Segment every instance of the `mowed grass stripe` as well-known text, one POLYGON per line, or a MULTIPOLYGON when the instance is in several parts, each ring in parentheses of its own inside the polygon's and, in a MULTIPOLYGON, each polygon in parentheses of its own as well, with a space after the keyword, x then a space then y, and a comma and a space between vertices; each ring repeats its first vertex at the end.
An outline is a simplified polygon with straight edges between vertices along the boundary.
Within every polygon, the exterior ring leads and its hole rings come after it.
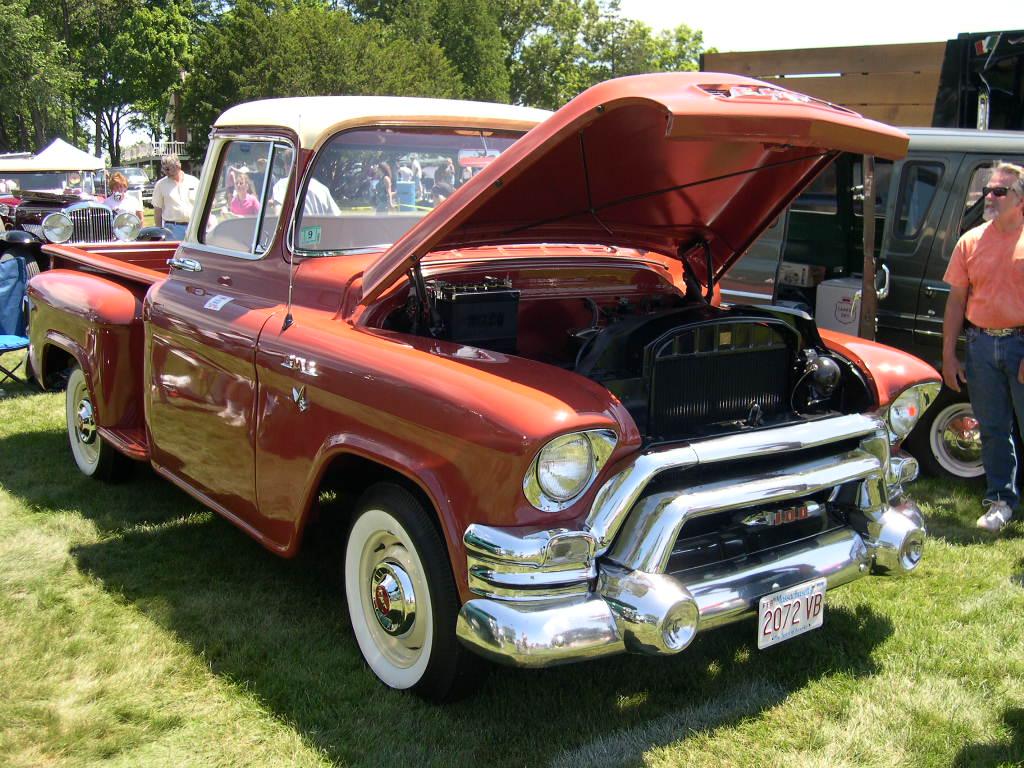
POLYGON ((340 527, 319 526, 295 561, 281 561, 142 466, 126 484, 109 487, 78 476, 66 445, 62 394, 37 394, 10 385, 0 403, 0 711, 0 765, 252 765, 499 766, 554 765, 1012 766, 1024 764, 1024 528, 1017 522, 999 539, 973 529, 980 491, 976 484, 918 483, 914 495, 925 500, 932 539, 922 568, 909 578, 870 578, 829 593, 824 628, 761 653, 756 648, 753 621, 702 635, 686 653, 667 659, 626 656, 539 672, 494 668, 475 697, 442 709, 382 688, 367 671, 350 636, 340 590, 340 527))

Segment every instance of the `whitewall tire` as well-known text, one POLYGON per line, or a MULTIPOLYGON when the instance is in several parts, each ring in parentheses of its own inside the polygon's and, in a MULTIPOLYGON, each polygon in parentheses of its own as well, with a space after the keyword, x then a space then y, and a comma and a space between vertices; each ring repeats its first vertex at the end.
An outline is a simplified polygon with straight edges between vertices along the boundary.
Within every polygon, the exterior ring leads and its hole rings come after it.
POLYGON ((396 484, 377 484, 361 497, 346 543, 344 561, 345 590, 352 629, 362 655, 371 671, 390 688, 413 691, 434 701, 452 698, 466 689, 469 668, 474 665, 467 650, 456 640, 455 629, 459 604, 446 549, 428 513, 412 494, 396 484))

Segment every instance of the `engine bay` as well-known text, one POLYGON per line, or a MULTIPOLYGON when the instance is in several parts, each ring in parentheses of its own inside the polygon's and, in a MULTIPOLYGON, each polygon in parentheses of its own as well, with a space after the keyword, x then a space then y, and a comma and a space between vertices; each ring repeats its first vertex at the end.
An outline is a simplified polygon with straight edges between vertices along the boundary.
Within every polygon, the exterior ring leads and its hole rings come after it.
POLYGON ((623 279, 590 281, 578 276, 568 288, 546 271, 544 279, 525 271, 502 274, 448 276, 425 280, 416 275, 404 305, 391 307, 380 327, 535 360, 585 376, 610 390, 628 410, 649 444, 782 424, 839 413, 859 412, 870 408, 874 397, 858 368, 826 349, 811 318, 800 311, 768 306, 715 307, 702 295, 690 297, 663 280, 623 279))

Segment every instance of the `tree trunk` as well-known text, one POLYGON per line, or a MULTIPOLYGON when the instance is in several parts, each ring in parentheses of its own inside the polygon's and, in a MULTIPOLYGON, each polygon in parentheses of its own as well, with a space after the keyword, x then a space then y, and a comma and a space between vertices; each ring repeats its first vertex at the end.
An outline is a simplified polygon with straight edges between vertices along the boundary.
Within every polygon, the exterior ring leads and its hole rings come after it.
POLYGON ((31 151, 28 132, 24 116, 20 114, 16 116, 18 133, 19 145, 18 147, 19 151, 31 151))
POLYGON ((30 108, 31 116, 33 125, 35 145, 41 150, 45 146, 47 137, 46 132, 46 118, 45 114, 38 103, 33 103, 30 108))

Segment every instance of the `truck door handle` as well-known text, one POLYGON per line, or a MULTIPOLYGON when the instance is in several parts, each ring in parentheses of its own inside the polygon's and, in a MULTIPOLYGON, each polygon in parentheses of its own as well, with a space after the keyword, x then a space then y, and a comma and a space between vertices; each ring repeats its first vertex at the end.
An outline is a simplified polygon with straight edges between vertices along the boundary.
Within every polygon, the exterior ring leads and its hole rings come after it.
POLYGON ((944 295, 950 293, 950 288, 939 286, 926 286, 923 291, 927 297, 933 297, 937 295, 944 295))
POLYGON ((883 285, 876 290, 877 299, 881 301, 887 298, 890 292, 890 272, 887 266, 883 263, 881 266, 881 270, 883 277, 883 285))
POLYGON ((200 262, 194 259, 174 257, 167 260, 167 264, 172 268, 190 272, 198 272, 202 271, 202 266, 200 262))

